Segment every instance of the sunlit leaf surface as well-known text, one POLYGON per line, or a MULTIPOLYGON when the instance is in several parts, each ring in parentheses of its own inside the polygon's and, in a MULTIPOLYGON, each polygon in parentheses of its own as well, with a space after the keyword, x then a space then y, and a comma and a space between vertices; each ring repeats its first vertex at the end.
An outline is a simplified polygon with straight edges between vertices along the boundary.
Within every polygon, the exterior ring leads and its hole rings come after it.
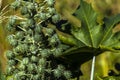
POLYGON ((116 27, 114 26, 120 22, 120 14, 114 16, 109 18, 110 17, 104 17, 103 22, 105 23, 102 25, 98 23, 97 22, 97 18, 99 15, 95 12, 91 6, 92 5, 85 2, 82 0, 80 0, 80 5, 74 14, 79 20, 81 20, 82 25, 81 28, 76 28, 78 29, 72 28, 71 31, 72 35, 82 43, 82 47, 79 43, 72 48, 64 52, 65 54, 64 56, 69 60, 73 62, 78 62, 78 63, 80 62, 81 63, 88 60, 92 58, 93 55, 97 55, 105 51, 113 51, 117 52, 118 51, 119 53, 120 47, 120 33, 119 31, 115 32, 113 32, 113 28, 116 27))

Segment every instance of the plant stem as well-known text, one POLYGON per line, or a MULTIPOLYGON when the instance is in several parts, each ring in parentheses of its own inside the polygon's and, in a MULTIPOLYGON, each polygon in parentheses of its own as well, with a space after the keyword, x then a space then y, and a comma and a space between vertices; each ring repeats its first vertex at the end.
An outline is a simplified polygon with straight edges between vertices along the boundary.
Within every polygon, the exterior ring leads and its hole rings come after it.
POLYGON ((90 80, 93 80, 94 78, 94 74, 95 62, 95 57, 97 56, 93 56, 92 63, 91 71, 90 80))

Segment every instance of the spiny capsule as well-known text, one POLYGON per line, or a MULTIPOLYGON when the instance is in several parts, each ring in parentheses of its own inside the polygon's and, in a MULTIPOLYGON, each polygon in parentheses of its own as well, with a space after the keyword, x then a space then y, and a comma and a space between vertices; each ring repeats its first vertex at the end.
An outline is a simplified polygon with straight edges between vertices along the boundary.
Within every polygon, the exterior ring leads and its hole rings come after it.
POLYGON ((65 75, 66 79, 70 79, 72 74, 71 73, 70 71, 64 71, 64 77, 65 75))
POLYGON ((28 13, 28 8, 25 6, 24 5, 21 9, 21 14, 24 15, 28 13))
POLYGON ((44 28, 45 31, 44 35, 47 36, 52 36, 52 35, 54 32, 54 30, 50 28, 44 28))
POLYGON ((29 3, 27 6, 28 9, 31 10, 35 10, 35 5, 33 3, 29 3))
POLYGON ((45 49, 41 51, 40 52, 41 56, 44 58, 48 57, 50 54, 49 50, 45 49))
POLYGON ((23 64, 26 65, 29 63, 29 59, 30 58, 26 57, 24 58, 23 59, 21 63, 23 64))
POLYGON ((58 65, 57 69, 63 72, 65 69, 66 68, 62 65, 58 65))
POLYGON ((58 34, 54 34, 52 37, 48 38, 49 44, 50 45, 56 45, 54 44, 58 43, 59 39, 57 35, 58 34))
POLYGON ((38 58, 36 56, 32 55, 31 58, 32 63, 33 62, 37 62, 38 60, 38 58))
POLYGON ((53 23, 57 23, 60 19, 60 16, 57 14, 56 14, 52 16, 52 21, 53 23))
POLYGON ((9 24, 13 26, 15 23, 17 18, 15 17, 17 16, 10 16, 9 20, 9 24))
POLYGON ((18 68, 21 70, 25 70, 26 68, 26 66, 22 63, 21 63, 18 68))
POLYGON ((14 60, 8 60, 8 65, 11 66, 15 66, 16 65, 16 61, 14 60))
POLYGON ((15 36, 16 39, 23 39, 25 35, 23 31, 20 31, 16 33, 15 36))
POLYGON ((13 25, 7 24, 6 29, 11 32, 13 32, 15 29, 13 25))
POLYGON ((48 13, 52 14, 51 15, 55 14, 56 10, 55 12, 55 8, 53 8, 49 7, 48 9, 48 13))
POLYGON ((59 48, 55 48, 53 51, 53 55, 57 57, 61 55, 62 54, 62 50, 59 48))
POLYGON ((60 76, 61 78, 62 74, 60 70, 58 69, 54 69, 54 73, 53 71, 55 77, 59 78, 60 76))
POLYGON ((37 50, 37 46, 35 45, 30 45, 29 48, 29 50, 33 53, 37 50))
POLYGON ((14 35, 11 35, 7 36, 7 41, 8 41, 10 45, 15 46, 16 46, 18 42, 17 41, 16 39, 15 41, 14 35))
POLYGON ((44 67, 41 65, 39 65, 38 68, 38 70, 37 70, 39 74, 43 74, 45 71, 45 67, 44 67))
POLYGON ((25 71, 19 71, 18 74, 17 72, 15 76, 20 78, 20 79, 23 80, 23 79, 21 79, 21 76, 22 76, 26 75, 25 71))
POLYGON ((20 53, 17 49, 18 48, 14 48, 13 51, 14 55, 17 56, 21 55, 21 51, 20 53))
POLYGON ((21 4, 21 2, 16 0, 16 1, 11 4, 11 7, 15 10, 19 8, 21 4))
POLYGON ((34 36, 33 36, 35 41, 38 42, 40 42, 42 39, 41 35, 37 33, 36 32, 34 36))
POLYGON ((42 25, 41 24, 37 24, 39 25, 36 25, 35 30, 35 32, 40 33, 41 33, 42 29, 42 25))
MULTIPOLYGON (((32 35, 33 34, 33 30, 29 29, 27 32, 28 35, 32 35)), ((29 37, 31 36, 26 36, 29 37)))
POLYGON ((6 71, 7 74, 10 75, 12 74, 15 69, 14 67, 7 66, 6 71))
POLYGON ((36 65, 32 63, 29 63, 27 66, 28 73, 29 72, 34 72, 32 71, 36 70, 36 65))
POLYGON ((54 0, 45 0, 47 3, 49 7, 50 5, 50 7, 54 5, 54 0))
POLYGON ((20 75, 16 74, 13 75, 13 80, 21 80, 20 75))
POLYGON ((50 68, 49 68, 45 70, 48 74, 50 74, 54 71, 50 68))
POLYGON ((24 53, 25 52, 28 50, 28 45, 26 44, 19 44, 15 49, 16 52, 24 53))
POLYGON ((35 25, 35 20, 33 19, 28 19, 27 24, 30 26, 35 25))
POLYGON ((26 16, 24 17, 29 19, 32 18, 33 14, 28 13, 23 16, 26 16))
POLYGON ((14 56, 13 52, 9 50, 5 52, 7 59, 12 59, 14 56))
POLYGON ((38 64, 41 65, 45 66, 47 62, 45 58, 41 58, 40 60, 39 58, 38 64))
POLYGON ((30 44, 32 43, 33 45, 34 41, 34 38, 28 35, 24 37, 26 38, 25 39, 24 42, 30 44))
POLYGON ((28 21, 21 21, 20 24, 20 26, 23 26, 21 27, 27 30, 28 30, 29 26, 27 22, 28 21))
POLYGON ((47 13, 41 13, 43 12, 39 13, 41 21, 42 20, 46 20, 47 19, 46 14, 47 13))
POLYGON ((41 78, 42 77, 38 74, 34 75, 33 76, 33 80, 40 80, 41 78))

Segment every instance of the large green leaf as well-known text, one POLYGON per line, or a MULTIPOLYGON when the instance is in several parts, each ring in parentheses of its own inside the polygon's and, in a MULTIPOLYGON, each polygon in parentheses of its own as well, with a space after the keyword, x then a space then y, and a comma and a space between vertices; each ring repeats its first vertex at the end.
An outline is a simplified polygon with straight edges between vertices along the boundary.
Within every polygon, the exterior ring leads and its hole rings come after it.
POLYGON ((90 59, 95 55, 97 55, 105 51, 120 51, 120 31, 119 31, 115 33, 113 32, 113 28, 114 28, 116 24, 120 22, 120 14, 113 16, 109 18, 108 17, 103 19, 104 24, 100 25, 102 24, 97 23, 97 19, 99 15, 94 11, 91 5, 87 3, 82 0, 80 0, 80 6, 76 11, 74 14, 80 21, 81 19, 82 26, 79 28, 74 28, 74 26, 71 30, 72 36, 73 36, 77 39, 80 40, 78 41, 84 44, 84 46, 79 45, 79 43, 70 49, 64 52, 64 55, 61 56, 63 56, 70 61, 75 62, 81 63, 90 59))
POLYGON ((113 47, 118 47, 118 44, 120 44, 120 40, 119 42, 120 36, 119 38, 120 34, 120 33, 113 33, 112 30, 114 28, 115 24, 117 24, 120 20, 120 15, 118 15, 108 18, 106 18, 102 21, 104 21, 104 25, 101 25, 97 23, 97 16, 98 18, 97 12, 94 11, 90 4, 89 4, 85 2, 82 1, 84 0, 81 0, 80 8, 76 10, 78 11, 75 12, 76 17, 81 20, 82 24, 82 27, 77 30, 77 31, 74 29, 72 29, 72 33, 73 35, 87 46, 91 47, 98 48, 101 46, 104 46, 112 48, 113 44, 115 46, 113 47))
POLYGON ((97 17, 97 13, 92 9, 91 5, 86 3, 81 0, 80 8, 76 10, 78 11, 75 12, 76 17, 81 20, 82 24, 82 27, 76 30, 74 29, 72 29, 72 34, 78 39, 82 42, 87 46, 92 47, 92 46, 96 47, 96 45, 95 44, 99 41, 95 40, 97 41, 93 40, 95 39, 94 33, 98 34, 100 29, 99 30, 99 25, 97 25, 96 21, 97 17))

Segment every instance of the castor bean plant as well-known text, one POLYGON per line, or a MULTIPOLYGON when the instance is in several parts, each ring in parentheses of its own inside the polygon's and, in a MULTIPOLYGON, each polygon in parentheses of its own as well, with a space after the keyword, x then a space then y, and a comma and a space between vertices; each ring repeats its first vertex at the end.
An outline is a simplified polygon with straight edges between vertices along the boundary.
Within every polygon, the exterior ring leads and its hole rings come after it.
MULTIPOLYGON (((86 2, 82 0, 80 0, 80 4, 72 14, 73 17, 78 21, 80 25, 75 25, 75 21, 73 24, 69 19, 63 19, 62 14, 61 14, 56 10, 55 6, 56 0, 15 0, 15 1, 11 3, 9 7, 15 13, 20 13, 18 14, 13 14, 8 17, 8 21, 5 27, 10 34, 6 37, 7 42, 9 43, 11 47, 10 49, 5 51, 5 55, 7 59, 7 63, 6 72, 2 75, 4 76, 4 80, 69 80, 75 78, 79 80, 79 78, 82 74, 81 70, 79 69, 81 65, 82 64, 87 61, 93 59, 93 61, 90 80, 93 80, 94 76, 94 69, 95 57, 100 54, 106 51, 116 52, 120 53, 120 30, 115 29, 117 24, 119 24, 120 20, 120 14, 118 14, 114 16, 109 17, 103 16, 104 17, 99 20, 98 19, 101 14, 94 10, 94 8, 91 4, 86 2)), ((115 66, 118 70, 119 69, 116 64, 115 66)), ((1 74, 0 72, 0 76, 1 78, 1 74)))

